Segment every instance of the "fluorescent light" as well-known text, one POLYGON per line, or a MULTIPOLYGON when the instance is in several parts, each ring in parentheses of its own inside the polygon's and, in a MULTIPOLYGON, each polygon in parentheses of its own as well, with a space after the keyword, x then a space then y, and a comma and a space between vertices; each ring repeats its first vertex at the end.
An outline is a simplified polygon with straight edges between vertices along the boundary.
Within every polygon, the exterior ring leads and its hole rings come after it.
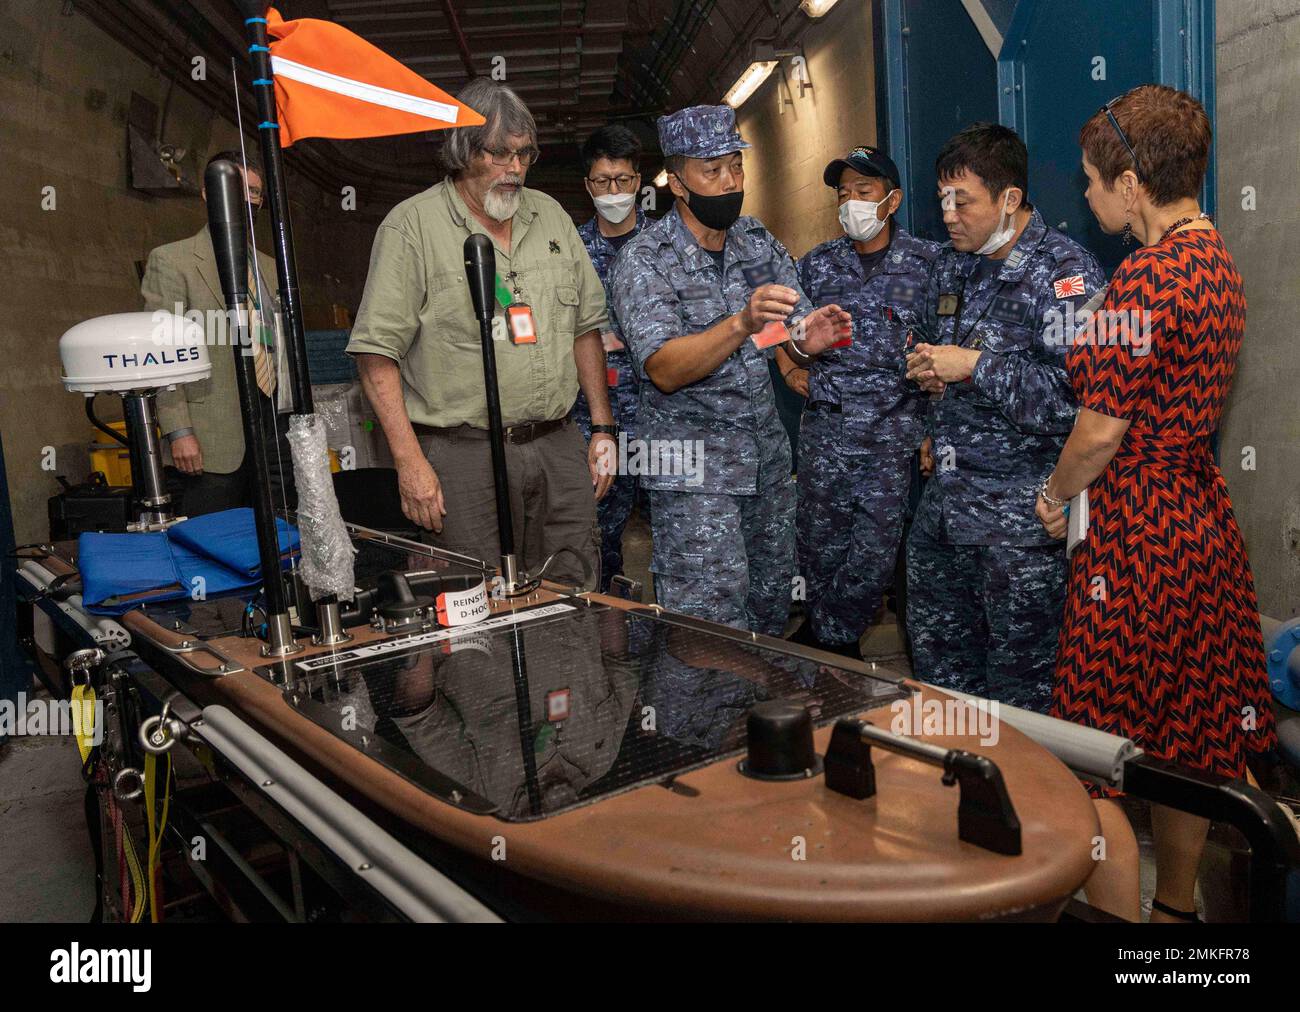
POLYGON ((668 173, 666 169, 661 169, 654 179, 654 186, 661 188, 667 186, 668 173))
POLYGON ((831 10, 838 0, 801 0, 800 7, 808 17, 816 18, 823 16, 831 10))
POLYGON ((777 60, 752 62, 723 97, 723 102, 735 109, 744 103, 758 88, 766 79, 777 65, 777 60))

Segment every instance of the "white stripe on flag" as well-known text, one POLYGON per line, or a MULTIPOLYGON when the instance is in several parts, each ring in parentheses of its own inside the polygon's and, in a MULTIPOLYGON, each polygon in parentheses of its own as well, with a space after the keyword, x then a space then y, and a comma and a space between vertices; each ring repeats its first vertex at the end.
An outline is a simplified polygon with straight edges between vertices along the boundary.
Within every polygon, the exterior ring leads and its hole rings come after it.
POLYGON ((453 124, 457 118, 457 108, 450 104, 426 99, 341 76, 279 57, 272 56, 272 73, 306 84, 373 104, 406 112, 453 124))

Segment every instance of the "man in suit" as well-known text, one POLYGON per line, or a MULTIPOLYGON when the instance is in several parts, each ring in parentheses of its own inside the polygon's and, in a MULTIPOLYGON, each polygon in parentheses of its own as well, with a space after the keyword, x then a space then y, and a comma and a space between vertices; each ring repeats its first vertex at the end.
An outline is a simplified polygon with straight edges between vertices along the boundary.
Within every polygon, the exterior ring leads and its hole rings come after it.
MULTIPOLYGON (((158 421, 180 479, 180 510, 191 516, 252 504, 251 457, 245 450, 234 359, 228 331, 207 325, 226 309, 212 244, 207 224, 193 236, 155 248, 150 254, 141 286, 146 310, 203 314, 210 349, 211 378, 158 393, 158 421)), ((266 329, 258 331, 275 345, 246 350, 255 355, 274 502, 295 507, 291 458, 285 435, 288 417, 277 413, 291 407, 291 396, 279 333, 277 303, 273 292, 277 276, 274 258, 257 251, 255 271, 250 257, 249 271, 255 307, 266 329)), ((246 195, 255 217, 263 196, 261 169, 250 157, 245 178, 246 195)), ((208 164, 223 158, 240 166, 244 158, 238 150, 215 153, 208 164)))

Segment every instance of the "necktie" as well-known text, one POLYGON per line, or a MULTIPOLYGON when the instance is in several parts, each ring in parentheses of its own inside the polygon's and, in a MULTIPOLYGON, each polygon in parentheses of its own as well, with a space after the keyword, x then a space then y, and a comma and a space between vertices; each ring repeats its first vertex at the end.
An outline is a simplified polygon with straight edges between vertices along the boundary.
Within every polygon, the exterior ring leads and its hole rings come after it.
POLYGON ((270 329, 263 325, 262 315, 260 311, 259 288, 250 260, 249 269, 249 328, 252 342, 256 381, 259 389, 268 397, 273 397, 276 386, 275 364, 272 356, 269 352, 269 346, 273 340, 273 335, 270 329))

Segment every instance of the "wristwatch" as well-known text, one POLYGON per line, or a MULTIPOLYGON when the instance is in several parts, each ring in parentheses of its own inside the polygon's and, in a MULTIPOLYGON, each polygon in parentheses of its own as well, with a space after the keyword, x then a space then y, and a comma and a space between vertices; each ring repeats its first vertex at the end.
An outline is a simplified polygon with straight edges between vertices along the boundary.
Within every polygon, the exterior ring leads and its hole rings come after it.
POLYGON ((616 424, 592 424, 590 428, 593 434, 599 433, 609 435, 616 439, 620 433, 620 426, 616 424))

